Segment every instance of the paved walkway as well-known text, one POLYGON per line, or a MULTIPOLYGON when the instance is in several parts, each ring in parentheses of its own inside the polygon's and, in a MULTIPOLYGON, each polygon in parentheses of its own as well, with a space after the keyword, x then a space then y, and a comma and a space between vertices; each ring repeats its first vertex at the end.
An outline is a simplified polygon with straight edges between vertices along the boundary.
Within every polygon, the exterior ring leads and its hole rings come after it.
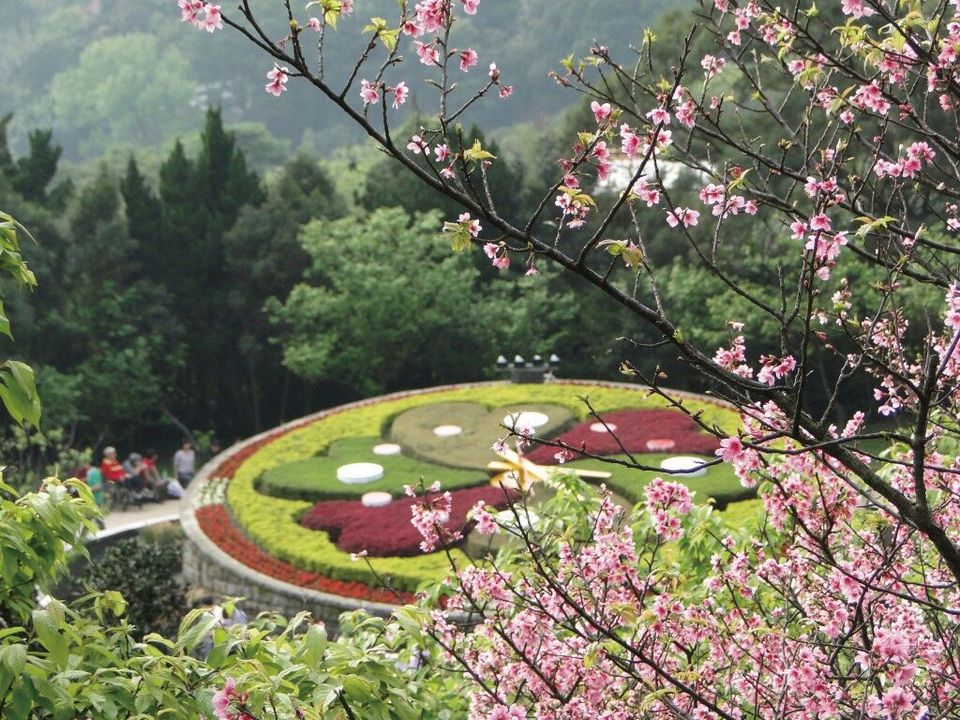
POLYGON ((104 518, 105 528, 97 536, 101 537, 125 530, 144 526, 155 522, 168 521, 178 518, 181 510, 181 499, 170 498, 162 502, 145 502, 141 508, 133 507, 123 511, 114 511, 107 514, 104 518))

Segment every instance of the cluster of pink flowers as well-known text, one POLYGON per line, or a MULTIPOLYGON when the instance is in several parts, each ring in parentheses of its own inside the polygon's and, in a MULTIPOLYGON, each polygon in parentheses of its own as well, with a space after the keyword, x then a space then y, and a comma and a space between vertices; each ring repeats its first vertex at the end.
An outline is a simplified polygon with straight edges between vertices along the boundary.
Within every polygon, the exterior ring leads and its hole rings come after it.
POLYGON ((380 82, 371 82, 362 78, 360 88, 360 95, 365 106, 370 104, 379 102, 381 92, 385 93, 393 96, 392 106, 396 109, 405 103, 408 97, 410 92, 409 88, 404 81, 400 81, 394 87, 389 87, 380 82))
POLYGON ((274 68, 267 73, 267 78, 269 82, 265 85, 265 90, 269 93, 275 96, 280 96, 282 92, 287 90, 288 75, 289 71, 288 68, 275 65, 274 68))
POLYGON ((457 51, 459 58, 459 68, 461 71, 466 72, 472 67, 476 66, 478 63, 478 54, 471 47, 465 50, 457 51))
POLYGON ((606 123, 611 116, 612 110, 610 103, 600 103, 597 101, 591 101, 591 110, 598 125, 606 123))
POLYGON ((501 243, 494 243, 485 243, 483 248, 484 252, 491 261, 492 266, 500 270, 507 270, 510 265, 510 258, 505 244, 501 243))
POLYGON ((583 226, 590 211, 590 204, 579 196, 578 189, 580 184, 578 179, 573 175, 569 173, 564 176, 564 182, 561 188, 561 192, 555 197, 555 205, 561 209, 563 217, 566 221, 567 227, 575 229, 583 226))
POLYGON ((633 195, 640 200, 646 203, 646 207, 652 207, 658 205, 660 201, 660 190, 658 186, 649 184, 644 178, 639 178, 632 188, 633 195))
POLYGON ((470 213, 465 212, 458 215, 458 222, 464 225, 467 229, 469 233, 473 238, 477 238, 482 229, 478 219, 475 219, 471 217, 470 213))
MULTIPOLYGON (((746 352, 745 337, 742 335, 737 335, 733 338, 729 348, 721 348, 716 351, 714 358, 714 362, 722 368, 743 377, 753 377, 753 370, 746 363, 746 352)), ((742 330, 742 324, 737 323, 736 331, 742 330)))
POLYGON ((480 500, 473 508, 471 512, 471 517, 475 524, 475 530, 482 535, 490 535, 495 534, 498 530, 498 526, 493 516, 486 508, 486 501, 480 500))
MULTIPOLYGON (((438 481, 429 487, 427 493, 411 506, 411 521, 415 529, 419 532, 423 539, 419 546, 425 554, 462 540, 462 533, 458 530, 452 530, 445 526, 451 517, 452 505, 452 496, 450 492, 440 493, 440 485, 438 481)), ((416 489, 411 486, 405 486, 405 491, 408 497, 417 498, 416 489)))
POLYGON ((895 162, 879 159, 874 166, 874 172, 878 178, 893 177, 915 178, 923 168, 924 164, 932 162, 936 154, 927 142, 916 142, 907 147, 906 154, 899 157, 895 162))
POLYGON ((672 541, 678 539, 682 533, 681 522, 679 516, 686 515, 693 507, 690 491, 680 483, 663 481, 660 477, 656 477, 645 487, 645 506, 653 524, 655 531, 666 541, 672 541))
POLYGON ((200 29, 205 30, 210 33, 223 28, 223 20, 221 14, 221 6, 198 0, 178 0, 178 5, 181 11, 181 21, 189 23, 200 29))
POLYGON ((779 358, 771 356, 761 355, 760 358, 761 367, 757 375, 758 380, 768 385, 773 385, 776 381, 784 378, 796 368, 796 360, 790 355, 779 358))
MULTIPOLYGON (((954 708, 960 683, 952 670, 953 636, 929 616, 929 606, 956 608, 960 595, 946 568, 926 565, 922 549, 909 540, 914 531, 880 509, 868 522, 855 522, 861 497, 837 475, 836 462, 821 452, 776 453, 760 464, 758 451, 735 436, 723 440, 717 454, 735 465, 747 485, 766 479, 763 497, 770 526, 783 532, 770 538, 720 536, 705 575, 677 578, 670 559, 658 565, 656 547, 639 545, 608 495, 591 518, 589 540, 575 546, 560 540, 551 574, 519 573, 510 568, 470 567, 461 572, 449 609, 477 611, 481 621, 467 632, 453 628, 441 613, 433 613, 431 628, 448 652, 448 660, 467 663, 474 676, 486 684, 472 696, 471 718, 532 716, 538 720, 590 720, 599 717, 627 717, 622 710, 642 701, 651 719, 755 716, 767 720, 787 717, 927 718, 954 708), (641 564, 652 571, 638 574, 641 564), (925 566, 922 577, 912 571, 925 566)), ((653 529, 665 540, 681 539, 692 502, 685 486, 656 479, 648 486, 645 506, 653 529)), ((761 446, 787 426, 783 414, 770 403, 750 409, 744 418, 751 441, 761 446)), ((842 431, 846 437, 859 431, 865 417, 857 413, 842 431)), ((553 546, 550 538, 531 538, 531 553, 553 546)), ((909 470, 897 484, 909 493, 909 470)), ((954 510, 948 524, 960 528, 960 514, 954 510)))
POLYGON ((366 79, 362 79, 361 82, 360 94, 363 101, 364 105, 379 102, 380 94, 380 89, 383 85, 379 83, 372 83, 366 79))
POLYGON ((223 688, 215 693, 212 699, 214 714, 217 720, 256 720, 243 709, 248 699, 248 693, 237 693, 235 680, 229 676, 225 682, 223 688))
POLYGON ((415 44, 416 53, 421 63, 428 66, 440 65, 440 53, 435 42, 427 43, 417 40, 415 44))
POLYGON ((685 228, 692 227, 698 225, 700 213, 692 208, 678 207, 672 210, 668 210, 666 216, 666 222, 671 228, 675 228, 681 225, 685 228))
POLYGON ((712 78, 719 74, 724 68, 726 64, 726 59, 717 57, 708 54, 703 57, 701 61, 701 65, 708 79, 712 78))
POLYGON ((712 207, 712 216, 723 218, 731 215, 735 216, 743 212, 749 215, 757 215, 758 207, 755 200, 748 200, 742 195, 728 195, 725 186, 711 183, 702 188, 699 194, 700 199, 705 204, 712 207))
MULTIPOLYGON (((441 33, 450 21, 451 17, 451 0, 423 0, 414 6, 413 15, 405 20, 401 27, 405 34, 416 37, 432 33, 441 33)), ((462 8, 466 14, 473 15, 477 13, 480 0, 461 0, 462 8)))
POLYGON ((808 176, 804 186, 804 190, 808 197, 816 201, 829 205, 835 205, 843 202, 846 198, 846 193, 840 189, 836 177, 830 177, 823 179, 812 176, 808 176))

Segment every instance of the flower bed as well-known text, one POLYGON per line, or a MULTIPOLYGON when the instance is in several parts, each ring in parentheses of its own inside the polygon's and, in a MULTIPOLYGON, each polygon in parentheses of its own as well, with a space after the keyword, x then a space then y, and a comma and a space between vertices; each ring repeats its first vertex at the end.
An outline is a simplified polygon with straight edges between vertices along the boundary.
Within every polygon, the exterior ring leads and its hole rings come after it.
POLYGON ((326 577, 320 574, 301 569, 282 561, 263 551, 254 544, 232 523, 227 510, 223 505, 208 505, 197 510, 196 515, 199 526, 208 537, 221 549, 250 568, 269 576, 299 586, 350 598, 384 603, 411 602, 414 596, 409 593, 395 593, 355 581, 342 581, 326 577))
MULTIPOLYGON (((365 507, 360 501, 320 501, 301 520, 300 524, 308 529, 329 532, 340 550, 353 553, 364 551, 372 557, 404 557, 422 555, 420 547, 422 537, 411 523, 413 498, 406 497, 381 508, 365 507)), ((449 519, 442 525, 447 531, 466 534, 471 524, 467 520, 467 514, 478 501, 483 500, 488 506, 503 509, 507 507, 508 497, 502 489, 488 486, 459 490, 451 492, 452 506, 449 519)))
MULTIPOLYGON (((549 404, 565 407, 576 419, 585 420, 588 413, 579 396, 588 395, 593 406, 602 413, 625 407, 663 409, 664 401, 641 390, 616 386, 593 386, 589 383, 564 382, 540 386, 499 384, 459 387, 397 395, 335 409, 320 416, 271 433, 240 449, 221 463, 209 476, 229 479, 226 488, 226 507, 219 504, 215 524, 231 525, 231 555, 254 568, 254 562, 268 568, 268 560, 277 563, 273 569, 296 582, 328 583, 328 591, 345 594, 349 591, 329 590, 329 583, 359 583, 373 590, 380 585, 376 575, 390 578, 391 586, 410 593, 424 585, 437 582, 448 573, 448 563, 442 552, 412 557, 373 557, 368 559, 376 574, 363 563, 353 562, 348 553, 336 547, 325 532, 316 532, 300 526, 297 521, 310 509, 313 503, 264 495, 256 490, 256 481, 268 470, 287 463, 306 460, 326 451, 334 442, 346 438, 381 436, 395 418, 405 411, 442 402, 478 403, 488 409, 510 407, 533 409, 538 405, 549 404)), ((736 413, 716 403, 692 399, 685 401, 708 422, 719 424, 732 435, 740 424, 736 413)), ((227 529, 214 530, 209 515, 202 530, 219 545, 228 539, 227 529)), ((468 559, 456 548, 453 552, 459 563, 468 559)), ((197 508, 198 517, 215 511, 197 508)))
MULTIPOLYGON (((592 430, 597 424, 596 420, 585 422, 558 436, 555 440, 575 449, 602 456, 619 454, 625 451, 631 453, 648 453, 664 440, 672 440, 674 444, 669 450, 671 454, 694 454, 712 457, 720 442, 715 437, 706 433, 684 413, 671 409, 626 409, 601 414, 602 419, 614 432, 592 430)), ((530 460, 539 464, 557 464, 557 447, 542 445, 531 450, 527 455, 530 460)), ((573 459, 584 457, 579 453, 574 452, 573 459)))

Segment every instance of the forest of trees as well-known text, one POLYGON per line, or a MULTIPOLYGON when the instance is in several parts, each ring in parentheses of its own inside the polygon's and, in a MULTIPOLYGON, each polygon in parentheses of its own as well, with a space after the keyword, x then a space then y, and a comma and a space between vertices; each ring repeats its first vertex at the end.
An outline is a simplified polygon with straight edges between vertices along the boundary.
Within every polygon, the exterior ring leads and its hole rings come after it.
MULTIPOLYGON (((9 352, 33 364, 46 405, 45 431, 58 439, 39 454, 48 459, 56 447, 95 447, 111 442, 172 444, 184 431, 234 440, 306 413, 365 395, 433 384, 493 377, 492 362, 498 354, 560 353, 565 376, 617 378, 623 360, 658 367, 667 384, 697 390, 707 389, 670 350, 654 343, 655 335, 617 314, 608 300, 587 292, 581 280, 543 267, 538 278, 523 278, 523 266, 498 273, 481 254, 451 258, 435 230, 458 210, 453 202, 421 185, 390 158, 363 144, 323 155, 289 152, 298 132, 259 113, 260 94, 237 125, 223 121, 238 110, 223 94, 198 99, 225 103, 207 109, 205 119, 174 112, 153 131, 135 122, 149 137, 125 131, 123 113, 136 104, 113 96, 102 100, 118 110, 98 145, 76 125, 62 126, 56 115, 39 117, 32 100, 4 95, 0 98, 12 111, 0 120, 0 207, 14 208, 39 242, 27 252, 40 288, 11 300, 8 312, 18 330, 9 352), (386 235, 409 237, 385 269, 378 251, 386 235), (27 120, 38 122, 21 143, 12 139, 27 120), (63 156, 92 159, 66 164, 63 156)), ((674 268, 661 290, 664 302, 689 338, 716 347, 726 342, 729 313, 758 323, 761 352, 775 352, 778 343, 770 321, 708 270, 691 263, 692 251, 661 225, 647 232, 646 249, 653 261, 674 268)), ((464 130, 464 145, 478 141, 499 157, 488 179, 500 215, 519 220, 533 213, 544 178, 553 178, 569 137, 591 117, 586 102, 574 104, 539 131, 520 123, 487 137, 475 129, 464 130)), ((775 287, 785 239, 758 221, 750 224, 734 270, 739 283, 754 290, 775 287)), ((111 32, 169 26, 167 13, 104 13, 96 2, 82 8, 69 4, 55 11, 98 26, 105 38, 81 51, 108 52, 111 32)), ((679 10, 662 16, 654 28, 653 58, 663 67, 675 62, 689 15, 679 10)), ((825 397, 833 355, 814 351, 811 387, 825 397)), ((677 203, 695 202, 696 176, 680 172, 669 190, 677 203)), ((630 218, 624 211, 613 218, 606 232, 613 238, 629 235, 630 218)), ((163 71, 170 81, 188 82, 178 60, 163 71)), ((412 135, 422 123, 415 112, 397 132, 412 135)), ((144 37, 144 58, 164 46, 144 37)), ((56 77, 45 103, 58 108, 56 77)), ((50 43, 47 29, 36 29, 36 43, 50 43)), ((309 114, 284 112, 287 122, 309 114)), ((918 312, 930 298, 913 299, 918 312)), ((312 119, 310 126, 339 133, 312 119)), ((64 89, 83 83, 66 79, 64 89)))

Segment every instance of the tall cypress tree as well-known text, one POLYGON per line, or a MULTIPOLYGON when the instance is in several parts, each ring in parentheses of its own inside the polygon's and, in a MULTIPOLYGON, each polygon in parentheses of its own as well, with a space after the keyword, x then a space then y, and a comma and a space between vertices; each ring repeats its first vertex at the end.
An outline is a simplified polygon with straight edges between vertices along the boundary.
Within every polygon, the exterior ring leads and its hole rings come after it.
POLYGON ((225 311, 229 286, 222 238, 235 224, 241 205, 262 203, 263 195, 257 175, 248 170, 243 153, 235 147, 235 137, 224 129, 220 111, 210 109, 207 114, 206 124, 201 136, 201 146, 195 162, 188 160, 179 141, 160 171, 160 198, 162 205, 162 231, 161 240, 168 266, 164 283, 174 296, 177 313, 190 339, 191 362, 180 383, 182 395, 179 405, 185 417, 198 426, 210 427, 238 414, 242 402, 237 395, 243 368, 237 366, 237 335, 242 318, 233 318, 225 311))
POLYGON ((8 113, 0 118, 0 177, 11 182, 15 167, 9 147, 8 128, 13 117, 13 113, 8 113))
POLYGON ((28 138, 30 151, 28 155, 22 157, 18 160, 14 181, 14 188, 27 199, 42 202, 47 201, 47 187, 56 173, 60 157, 62 153, 62 148, 52 142, 52 130, 37 129, 30 132, 28 138))
POLYGON ((135 159, 130 156, 125 175, 120 182, 120 190, 124 200, 129 235, 139 241, 146 262, 152 267, 163 251, 160 242, 162 213, 160 201, 148 185, 145 178, 141 173, 135 159))

